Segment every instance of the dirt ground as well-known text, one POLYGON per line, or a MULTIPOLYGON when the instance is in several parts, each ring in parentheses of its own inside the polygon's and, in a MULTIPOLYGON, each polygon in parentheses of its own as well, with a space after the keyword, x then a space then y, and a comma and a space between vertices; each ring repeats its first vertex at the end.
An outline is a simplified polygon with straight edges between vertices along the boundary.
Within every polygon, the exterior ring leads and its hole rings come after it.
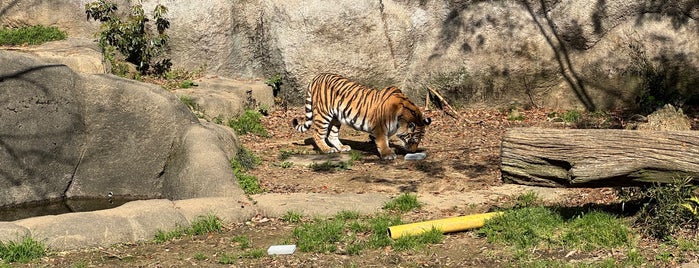
MULTIPOLYGON (((508 112, 492 109, 463 109, 458 112, 463 119, 457 120, 438 110, 426 113, 433 120, 420 147, 427 153, 427 158, 421 161, 406 161, 400 156, 396 161, 381 161, 367 135, 344 127, 340 136, 343 141, 362 154, 362 159, 353 162, 350 170, 340 170, 332 172, 319 172, 300 165, 285 166, 279 157, 284 151, 299 154, 314 153, 309 133, 296 133, 290 123, 294 117, 301 118, 302 112, 299 106, 287 111, 277 110, 263 118, 263 123, 272 137, 266 138, 248 135, 240 137, 241 143, 264 160, 262 165, 249 173, 256 175, 265 191, 277 193, 356 193, 377 192, 395 195, 406 192, 417 193, 418 199, 457 196, 477 191, 487 191, 503 185, 499 171, 500 140, 508 128, 533 126, 562 128, 571 126, 561 122, 552 122, 546 117, 551 111, 536 109, 521 112, 525 119, 521 121, 507 120, 508 112)), ((192 266, 273 267, 496 267, 515 265, 513 254, 467 231, 446 235, 443 242, 417 251, 397 251, 390 248, 363 251, 361 255, 323 254, 297 252, 291 255, 236 259, 232 264, 219 264, 220 255, 241 253, 240 245, 231 238, 238 236, 250 237, 252 248, 265 249, 271 245, 289 243, 292 229, 298 225, 275 219, 257 217, 245 223, 228 224, 222 233, 182 238, 159 244, 154 243, 124 244, 108 248, 52 253, 38 261, 26 266, 99 267, 188 267, 192 266)), ((404 222, 464 215, 483 212, 512 203, 514 195, 503 194, 501 199, 460 205, 451 204, 430 209, 420 209, 403 215, 404 222)), ((617 200, 616 190, 607 188, 591 189, 567 189, 557 203, 572 207, 594 204, 614 204, 617 200)), ((539 250, 540 257, 574 262, 598 260, 609 257, 621 257, 621 253, 612 251, 578 254, 545 250, 539 250)), ((654 258, 657 244, 641 241, 643 251, 650 266, 672 266, 677 263, 658 262, 654 258)), ((615 124, 613 116, 603 118, 593 124, 615 124)))

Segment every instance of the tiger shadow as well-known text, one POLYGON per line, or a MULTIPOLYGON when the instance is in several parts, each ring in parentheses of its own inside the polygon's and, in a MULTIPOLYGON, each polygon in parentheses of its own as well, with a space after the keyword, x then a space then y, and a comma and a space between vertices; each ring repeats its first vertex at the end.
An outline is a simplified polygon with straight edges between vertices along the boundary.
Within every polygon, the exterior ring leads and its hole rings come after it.
MULTIPOLYGON (((343 139, 339 139, 343 144, 350 146, 352 150, 361 152, 365 156, 375 156, 378 158, 375 160, 381 160, 380 155, 376 146, 375 142, 368 139, 364 141, 351 140, 343 139)), ((395 153, 399 155, 403 156, 408 153, 403 147, 397 144, 390 143, 389 146, 394 149, 395 153)), ((315 151, 320 152, 319 147, 315 143, 313 138, 306 138, 303 145, 312 145, 315 151)), ((417 152, 422 152, 425 150, 419 148, 417 152)))

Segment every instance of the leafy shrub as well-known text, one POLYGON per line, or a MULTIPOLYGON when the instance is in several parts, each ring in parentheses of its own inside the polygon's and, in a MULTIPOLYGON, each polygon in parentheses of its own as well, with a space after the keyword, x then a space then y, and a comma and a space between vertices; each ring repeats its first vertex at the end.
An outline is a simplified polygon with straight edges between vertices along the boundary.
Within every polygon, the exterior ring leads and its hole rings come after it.
POLYGON ((52 26, 48 27, 40 25, 25 27, 17 28, 6 28, 0 29, 0 45, 24 45, 22 44, 37 45, 42 44, 46 42, 66 39, 66 33, 56 27, 52 26))
POLYGON ((165 17, 168 11, 166 7, 160 4, 156 5, 153 14, 154 22, 157 34, 151 32, 146 24, 149 20, 145 15, 142 5, 134 5, 128 18, 123 20, 116 15, 117 5, 105 0, 101 0, 85 4, 85 8, 88 19, 92 19, 102 23, 99 35, 99 43, 107 59, 115 66, 120 65, 115 58, 115 50, 125 57, 125 61, 135 65, 140 74, 164 74, 170 69, 171 65, 170 59, 162 59, 156 62, 156 58, 167 50, 169 37, 165 32, 171 24, 165 17))
POLYGON ((672 183, 663 185, 658 184, 644 190, 641 194, 645 199, 642 209, 638 214, 636 223, 641 226, 644 232, 658 239, 669 240, 679 230, 684 226, 691 226, 690 223, 696 224, 698 219, 686 206, 691 203, 692 194, 696 186, 690 184, 692 177, 685 177, 687 178, 677 179, 672 183))
POLYGON ((229 120, 228 125, 235 130, 238 135, 244 135, 249 133, 263 137, 268 137, 269 135, 267 131, 261 123, 262 114, 256 110, 246 109, 243 114, 238 117, 239 118, 229 120))

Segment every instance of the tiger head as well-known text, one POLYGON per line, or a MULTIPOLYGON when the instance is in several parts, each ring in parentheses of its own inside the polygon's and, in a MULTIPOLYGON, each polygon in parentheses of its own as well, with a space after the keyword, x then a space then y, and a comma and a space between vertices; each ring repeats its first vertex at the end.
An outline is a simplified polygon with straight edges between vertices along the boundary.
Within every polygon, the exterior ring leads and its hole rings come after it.
POLYGON ((431 123, 431 118, 424 118, 420 110, 414 104, 410 103, 410 105, 405 105, 398 117, 398 128, 396 135, 403 143, 404 149, 411 153, 416 152, 419 144, 425 133, 425 127, 431 123))

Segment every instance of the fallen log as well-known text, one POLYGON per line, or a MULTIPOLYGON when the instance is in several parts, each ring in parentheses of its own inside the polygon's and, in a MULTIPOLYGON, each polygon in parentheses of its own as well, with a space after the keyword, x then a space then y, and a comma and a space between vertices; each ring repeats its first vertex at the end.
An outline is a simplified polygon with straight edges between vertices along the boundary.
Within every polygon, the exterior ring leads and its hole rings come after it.
POLYGON ((507 131, 501 144, 501 172, 503 181, 520 184, 554 187, 589 187, 632 186, 651 182, 668 183, 683 177, 693 177, 692 183, 697 183, 699 178, 699 131, 648 131, 605 129, 561 129, 515 128, 507 131))

